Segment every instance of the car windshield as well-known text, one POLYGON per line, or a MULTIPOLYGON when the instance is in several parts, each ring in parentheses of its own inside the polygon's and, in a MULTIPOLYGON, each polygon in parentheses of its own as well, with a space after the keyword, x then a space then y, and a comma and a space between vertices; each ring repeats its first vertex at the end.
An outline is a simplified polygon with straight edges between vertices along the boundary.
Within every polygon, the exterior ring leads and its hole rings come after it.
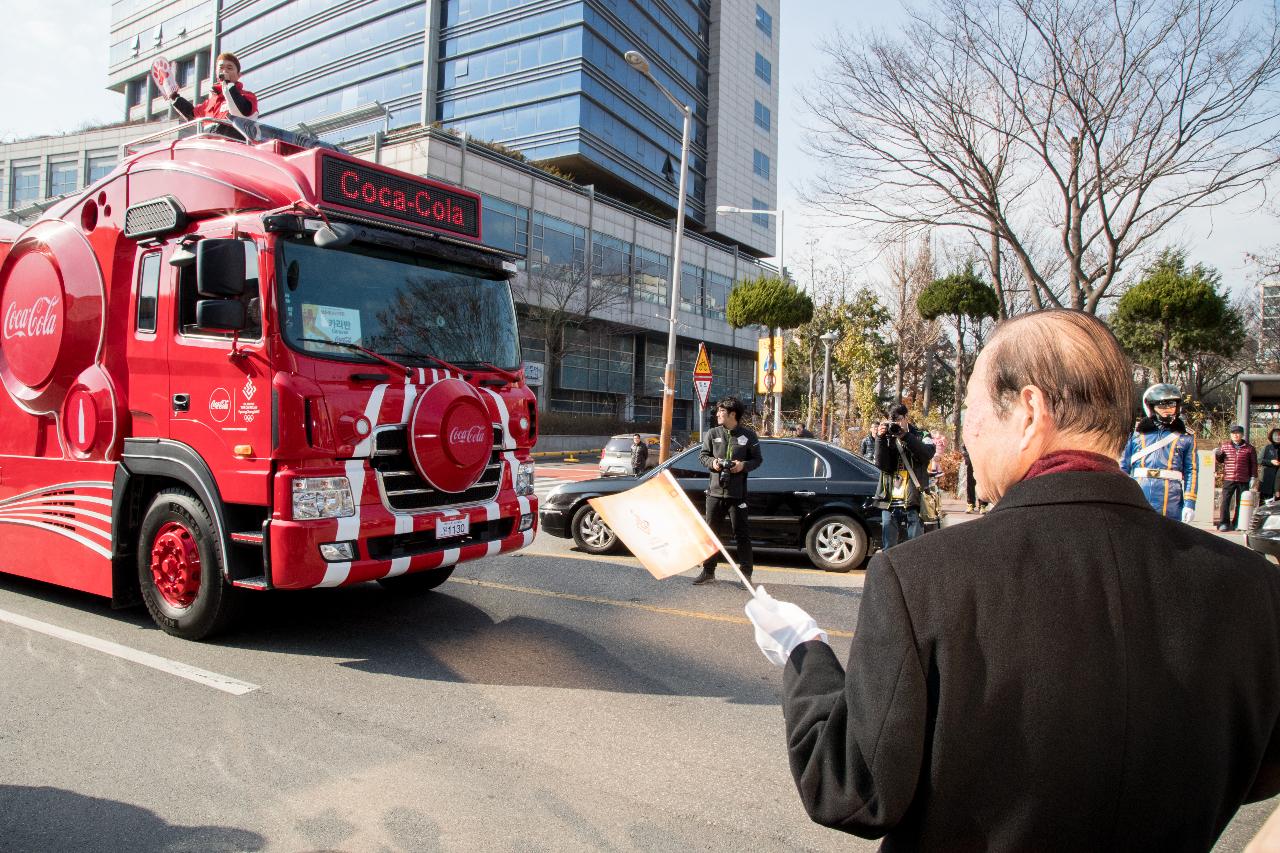
POLYGON ((605 452, 618 452, 629 451, 633 442, 633 438, 613 438, 605 445, 605 452))
POLYGON ((333 358, 366 361, 368 357, 345 347, 316 342, 328 339, 336 344, 357 345, 410 364, 435 366, 431 356, 465 367, 483 367, 486 362, 508 370, 518 369, 520 359, 515 313, 508 282, 501 273, 452 264, 395 250, 358 245, 341 249, 317 247, 304 239, 281 239, 278 250, 281 325, 290 344, 300 350, 333 358))

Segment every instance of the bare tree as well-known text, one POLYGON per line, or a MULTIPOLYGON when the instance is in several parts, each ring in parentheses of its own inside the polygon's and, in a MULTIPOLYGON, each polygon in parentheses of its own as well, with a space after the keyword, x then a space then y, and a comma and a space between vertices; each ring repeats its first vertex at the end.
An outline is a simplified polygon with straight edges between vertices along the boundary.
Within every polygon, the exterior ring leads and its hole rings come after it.
POLYGON ((1005 254, 1014 261, 1026 283, 1030 307, 1067 306, 1095 312, 1127 262, 1140 256, 1171 223, 1190 210, 1221 203, 1257 188, 1278 166, 1280 104, 1273 87, 1280 75, 1280 35, 1274 13, 1234 0, 933 0, 913 11, 899 35, 836 36, 824 47, 832 66, 806 100, 817 123, 813 147, 830 165, 813 196, 830 210, 899 234, 933 226, 960 227, 980 234, 1003 313, 1008 311, 1005 254), (1037 250, 1046 231, 1055 234, 1052 254, 1037 250))
POLYGON ((513 281, 514 297, 522 304, 529 323, 540 331, 545 347, 547 376, 557 376, 565 356, 574 352, 582 338, 576 331, 589 329, 607 332, 609 323, 600 317, 630 304, 630 296, 625 276, 602 275, 589 277, 583 263, 566 264, 531 264, 526 274, 513 281))

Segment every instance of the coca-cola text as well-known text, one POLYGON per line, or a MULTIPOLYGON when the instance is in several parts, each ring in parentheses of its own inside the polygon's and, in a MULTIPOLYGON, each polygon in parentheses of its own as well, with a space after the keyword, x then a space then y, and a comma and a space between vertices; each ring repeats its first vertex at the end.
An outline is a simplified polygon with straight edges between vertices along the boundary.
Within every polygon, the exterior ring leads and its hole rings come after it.
POLYGON ((449 431, 449 441, 453 444, 472 444, 484 442, 486 430, 483 426, 477 425, 465 429, 459 428, 454 428, 449 431))
POLYGON ((46 337, 53 337, 58 332, 58 323, 60 298, 56 296, 50 297, 38 297, 31 306, 19 308, 16 303, 10 303, 5 313, 3 331, 4 339, 46 337))

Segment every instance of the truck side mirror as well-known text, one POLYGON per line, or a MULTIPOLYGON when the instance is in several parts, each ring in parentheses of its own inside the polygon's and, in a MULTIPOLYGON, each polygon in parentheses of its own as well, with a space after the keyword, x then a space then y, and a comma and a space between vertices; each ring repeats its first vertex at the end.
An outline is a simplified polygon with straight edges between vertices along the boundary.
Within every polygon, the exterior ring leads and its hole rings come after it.
POLYGON ((236 332, 244 330, 247 324, 246 312, 243 303, 235 300, 213 298, 196 301, 196 323, 199 328, 213 331, 236 332))
POLYGON ((203 239, 195 246, 198 296, 209 298, 232 298, 241 296, 245 289, 246 268, 245 259, 245 241, 234 239, 203 239))

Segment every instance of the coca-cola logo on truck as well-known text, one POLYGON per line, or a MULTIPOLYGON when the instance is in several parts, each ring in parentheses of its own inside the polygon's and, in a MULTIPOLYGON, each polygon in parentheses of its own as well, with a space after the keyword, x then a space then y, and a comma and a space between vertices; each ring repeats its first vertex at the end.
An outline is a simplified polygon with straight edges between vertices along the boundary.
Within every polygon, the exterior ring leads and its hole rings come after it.
MULTIPOLYGON (((3 296, 0 300, 0 342, 13 377, 27 388, 38 388, 48 381, 59 359, 64 336, 65 306, 61 277, 58 270, 42 251, 26 251, 15 261, 3 286, 3 296)), ((92 360, 93 352, 79 353, 85 363, 92 360)))
POLYGON ((489 463, 493 442, 492 418, 483 400, 474 388, 461 379, 449 378, 431 385, 419 396, 409 421, 409 448, 417 470, 426 481, 441 491, 455 493, 463 492, 477 482, 489 463))
POLYGON ((39 297, 31 306, 21 307, 15 302, 7 305, 4 316, 3 335, 5 340, 27 337, 50 337, 57 334, 60 314, 59 309, 61 301, 59 297, 39 297))
POLYGON ((491 430, 481 425, 473 425, 466 428, 454 428, 449 431, 448 440, 450 444, 465 444, 470 445, 474 444, 491 443, 491 436, 487 435, 491 430))

